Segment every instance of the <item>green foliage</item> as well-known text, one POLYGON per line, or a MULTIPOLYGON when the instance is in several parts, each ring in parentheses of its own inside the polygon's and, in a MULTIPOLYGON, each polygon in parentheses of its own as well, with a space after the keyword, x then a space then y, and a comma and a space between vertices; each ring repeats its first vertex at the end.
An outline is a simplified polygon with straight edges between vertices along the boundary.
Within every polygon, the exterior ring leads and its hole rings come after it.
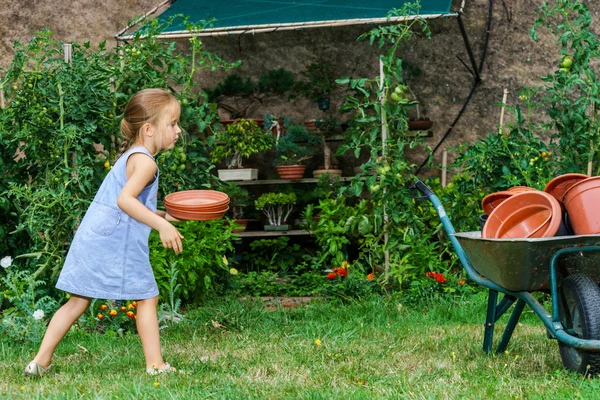
POLYGON ((362 302, 367 301, 375 296, 382 294, 382 288, 373 280, 368 280, 364 272, 354 267, 349 267, 347 277, 339 277, 333 280, 328 280, 323 278, 326 283, 323 287, 321 293, 330 300, 345 302, 362 302))
POLYGON ((275 139, 270 132, 264 132, 254 120, 238 119, 227 126, 226 130, 217 131, 215 135, 211 137, 209 143, 212 147, 211 155, 214 162, 220 161, 230 157, 231 158, 228 164, 228 168, 238 167, 242 167, 242 159, 259 152, 268 150, 273 147, 275 139))
POLYGON ((258 85, 260 92, 271 95, 281 95, 293 91, 298 84, 292 72, 289 71, 283 68, 277 68, 279 69, 270 70, 261 75, 260 74, 258 85))
POLYGON ((246 189, 235 183, 222 182, 219 190, 223 191, 229 196, 230 200, 229 206, 232 211, 233 217, 235 219, 241 219, 244 213, 244 207, 250 206, 250 197, 249 193, 246 189))
POLYGON ((479 188, 487 193, 504 190, 514 186, 527 186, 542 190, 546 184, 556 173, 560 172, 560 165, 556 163, 556 158, 542 139, 529 129, 529 123, 524 118, 519 106, 514 108, 516 120, 515 124, 511 124, 505 132, 492 132, 485 138, 470 146, 463 145, 458 151, 459 155, 455 161, 455 166, 460 167, 464 173, 471 177, 470 181, 462 181, 467 187, 459 188, 470 191, 475 188, 479 188))
POLYGON ((302 85, 302 92, 305 97, 313 101, 317 101, 322 98, 328 98, 330 93, 332 93, 336 88, 336 77, 330 65, 324 62, 316 62, 308 65, 303 73, 306 80, 302 85))
POLYGON ((250 271, 271 270, 279 272, 286 273, 292 270, 298 265, 304 262, 309 262, 312 258, 296 243, 292 245, 289 243, 290 239, 282 236, 275 239, 264 239, 254 240, 250 245, 250 251, 242 253, 242 260, 244 271, 250 271))
POLYGON ((537 19, 531 31, 532 38, 537 41, 539 28, 545 28, 553 34, 561 48, 559 52, 560 60, 554 73, 542 78, 545 83, 542 89, 541 103, 551 121, 540 134, 540 137, 549 130, 551 142, 557 147, 555 164, 560 165, 560 172, 579 172, 586 171, 588 162, 598 158, 598 144, 600 128, 600 119, 598 115, 600 108, 600 83, 597 78, 598 64, 600 56, 600 40, 592 28, 592 15, 584 2, 559 0, 541 3, 537 11, 537 19))
POLYGON ((42 340, 48 319, 59 307, 58 302, 51 297, 46 295, 47 291, 40 289, 46 282, 36 279, 35 276, 24 270, 18 271, 13 266, 1 280, 6 288, 2 294, 11 305, 2 312, 0 320, 0 331, 13 341, 22 342, 28 341, 38 343, 42 340))
POLYGON ((178 231, 184 236, 183 243, 183 252, 176 256, 171 249, 164 248, 157 231, 153 231, 150 236, 149 246, 150 250, 150 260, 159 289, 161 300, 168 301, 170 291, 174 290, 171 280, 173 275, 170 271, 173 263, 175 263, 178 275, 177 283, 181 285, 181 298, 187 303, 197 303, 201 300, 212 290, 216 289, 215 279, 219 279, 228 269, 227 253, 233 251, 233 243, 235 236, 231 231, 231 225, 224 224, 222 220, 213 221, 189 221, 176 224, 178 231))
POLYGON ((290 125, 285 127, 286 134, 280 137, 276 144, 276 156, 275 165, 297 165, 311 158, 316 150, 316 146, 321 144, 321 137, 315 134, 302 125, 290 125))
POLYGON ((169 272, 168 294, 168 300, 160 305, 160 309, 158 319, 159 324, 163 327, 183 321, 184 317, 179 311, 179 308, 181 304, 181 300, 178 296, 178 292, 181 287, 181 283, 177 283, 177 279, 179 272, 176 267, 178 261, 175 261, 170 264, 169 272))
POLYGON ((223 81, 218 83, 215 89, 205 89, 206 92, 210 101, 216 101, 222 96, 237 96, 248 97, 255 93, 257 89, 257 85, 249 78, 243 78, 238 74, 234 73, 226 77, 223 81))

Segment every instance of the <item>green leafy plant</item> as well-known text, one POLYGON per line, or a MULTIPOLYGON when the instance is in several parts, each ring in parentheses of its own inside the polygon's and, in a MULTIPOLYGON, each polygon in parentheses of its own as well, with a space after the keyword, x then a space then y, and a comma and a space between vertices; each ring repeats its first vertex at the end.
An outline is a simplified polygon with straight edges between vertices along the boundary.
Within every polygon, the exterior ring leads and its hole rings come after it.
POLYGON ((315 152, 315 146, 321 143, 320 137, 309 130, 305 127, 300 125, 289 125, 285 127, 286 134, 278 139, 276 146, 276 156, 275 165, 298 165, 306 161, 312 157, 315 152))
POLYGON ((232 217, 235 219, 242 219, 244 212, 244 208, 250 205, 250 196, 248 191, 244 188, 234 183, 223 183, 221 190, 225 192, 229 196, 230 200, 229 206, 232 211, 232 217))
POLYGON ((179 312, 179 308, 181 305, 181 300, 178 296, 178 292, 181 287, 181 283, 177 283, 177 279, 179 272, 176 267, 178 261, 174 261, 170 265, 169 271, 168 298, 166 302, 161 303, 158 318, 159 325, 165 326, 172 325, 182 321, 185 317, 179 312))
POLYGON ((292 72, 282 68, 270 70, 260 75, 258 83, 258 90, 263 93, 270 95, 282 95, 291 91, 295 90, 298 84, 292 72))
POLYGON ((136 320, 137 301, 132 301, 110 300, 93 299, 86 313, 80 317, 77 323, 79 328, 92 333, 101 333, 110 336, 116 335, 123 336, 128 333, 137 333, 136 320))
POLYGON ((257 210, 262 210, 266 216, 270 225, 283 225, 292 211, 297 200, 295 193, 276 193, 270 192, 268 193, 263 193, 255 202, 255 206, 257 210))
POLYGON ((275 140, 270 132, 264 132, 254 120, 239 119, 227 126, 226 130, 222 131, 217 131, 209 143, 212 147, 212 160, 216 162, 229 158, 230 160, 227 164, 227 168, 242 168, 242 159, 259 152, 268 150, 272 148, 275 140))
POLYGON ((318 101, 324 98, 329 98, 329 96, 336 88, 336 77, 332 68, 327 62, 316 62, 307 65, 306 70, 302 73, 306 79, 302 86, 303 88, 302 92, 306 98, 312 101, 318 101))
POLYGON ((187 303, 197 303, 202 299, 212 290, 217 290, 216 281, 228 271, 229 262, 226 255, 233 250, 235 235, 231 232, 232 226, 225 224, 221 220, 213 221, 191 221, 178 223, 177 228, 184 237, 183 242, 184 251, 176 256, 171 249, 164 248, 157 232, 153 231, 150 236, 150 261, 152 265, 162 301, 168 301, 173 286, 171 281, 174 274, 170 271, 174 262, 178 274, 177 283, 181 285, 181 298, 187 303))

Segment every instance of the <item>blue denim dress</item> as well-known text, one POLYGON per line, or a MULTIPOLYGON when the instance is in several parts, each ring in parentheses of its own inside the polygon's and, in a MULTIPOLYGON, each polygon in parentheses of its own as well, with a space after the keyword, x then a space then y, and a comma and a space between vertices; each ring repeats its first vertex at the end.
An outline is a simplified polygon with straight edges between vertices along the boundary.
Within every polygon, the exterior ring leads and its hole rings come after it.
MULTIPOLYGON (((132 218, 117 206, 117 199, 127 180, 126 173, 126 164, 130 154, 143 153, 153 158, 149 151, 144 147, 132 147, 120 157, 107 175, 83 219, 74 237, 58 280, 56 287, 70 293, 92 298, 123 300, 140 300, 156 297, 159 292, 149 260, 148 238, 152 228, 132 218)), ((138 200, 154 213, 157 207, 158 170, 154 181, 139 194, 138 200)))

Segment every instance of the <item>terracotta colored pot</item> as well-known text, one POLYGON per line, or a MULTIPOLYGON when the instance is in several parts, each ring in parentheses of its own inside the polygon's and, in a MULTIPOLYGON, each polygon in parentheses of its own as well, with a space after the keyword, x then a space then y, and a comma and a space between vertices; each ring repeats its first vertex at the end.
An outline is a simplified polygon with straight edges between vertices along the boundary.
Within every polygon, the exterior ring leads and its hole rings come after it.
POLYGON ((431 128, 433 124, 433 121, 423 120, 411 120, 409 121, 408 122, 408 129, 411 130, 426 130, 431 128))
POLYGON ((547 193, 535 190, 531 190, 515 194, 505 200, 492 211, 487 220, 482 232, 482 238, 528 238, 551 237, 555 235, 561 223, 561 207, 557 200, 547 193))
POLYGON ((600 176, 595 176, 580 181, 576 183, 567 190, 563 198, 563 204, 568 214, 571 225, 576 235, 595 234, 600 234, 600 176))
POLYGON ((300 179, 303 177, 305 169, 306 169, 306 165, 293 165, 289 166, 275 166, 281 179, 300 179))
POLYGON ((530 191, 536 191, 536 189, 530 187, 524 186, 515 186, 508 189, 507 190, 508 192, 517 193, 525 192, 530 191))
POLYGON ((198 211, 208 208, 227 206, 230 200, 226 193, 210 190, 189 190, 172 193, 166 196, 163 202, 166 207, 174 207, 181 210, 198 211))
POLYGON ((498 205, 508 198, 514 195, 514 192, 506 191, 502 191, 498 192, 492 193, 486 196, 482 201, 481 206, 485 214, 489 215, 498 205))
POLYGON ((174 210, 168 210, 169 214, 175 218, 182 220, 214 220, 222 218, 227 210, 220 212, 194 212, 174 210))
POLYGON ((232 232, 236 233, 243 232, 246 230, 249 220, 247 219, 236 219, 235 222, 235 224, 241 226, 241 228, 237 228, 232 230, 232 232))
POLYGON ((590 177, 587 175, 575 173, 571 173, 567 174, 564 174, 556 177, 549 182, 543 190, 556 198, 562 205, 563 198, 568 189, 578 182, 590 177))

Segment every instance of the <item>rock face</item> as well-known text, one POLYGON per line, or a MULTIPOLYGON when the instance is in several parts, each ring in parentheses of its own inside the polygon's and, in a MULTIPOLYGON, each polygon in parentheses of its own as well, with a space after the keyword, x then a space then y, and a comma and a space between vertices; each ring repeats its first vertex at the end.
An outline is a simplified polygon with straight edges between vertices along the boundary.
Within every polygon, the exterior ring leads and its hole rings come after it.
MULTIPOLYGON (((535 19, 535 7, 528 2, 494 2, 488 46, 481 74, 483 80, 462 117, 435 155, 436 162, 441 161, 441 150, 466 142, 473 142, 496 128, 500 117, 500 104, 505 87, 509 91, 507 104, 515 105, 522 86, 541 84, 540 77, 553 71, 560 61, 559 49, 552 36, 542 30, 538 44, 529 38, 529 31, 535 19)), ((357 42, 356 38, 372 26, 348 26, 232 36, 203 38, 206 48, 231 61, 241 59, 243 64, 235 73, 254 78, 269 70, 283 67, 300 75, 307 65, 320 59, 328 61, 338 76, 371 77, 379 73, 378 56, 380 50, 364 41, 357 42)), ((6 67, 12 58, 12 44, 15 39, 25 43, 43 26, 55 32, 55 38, 64 41, 89 41, 94 45, 105 39, 109 46, 115 44, 114 36, 132 18, 148 11, 158 4, 159 0, 76 0, 68 2, 48 0, 9 0, 0 12, 0 67, 6 67)), ((400 52, 406 68, 405 79, 422 104, 421 112, 435 122, 432 129, 435 135, 427 140, 432 147, 436 145, 455 119, 470 92, 474 79, 458 58, 471 66, 456 18, 430 20, 432 40, 418 39, 407 44, 400 52)), ((292 99, 278 97, 264 98, 249 107, 249 116, 262 117, 268 112, 293 118, 299 121, 325 116, 347 117, 336 112, 343 99, 343 90, 338 90, 331 96, 331 111, 321 112, 315 104, 300 96, 292 99)), ((473 0, 466 2, 463 20, 477 65, 479 65, 486 36, 489 1, 473 0)), ((213 87, 229 73, 217 72, 202 75, 203 87, 213 87)), ((599 17, 600 2, 586 1, 595 19, 599 17)), ((413 154, 417 163, 425 157, 422 151, 413 154)), ((598 33, 600 24, 596 20, 592 26, 598 33)), ((453 8, 457 9, 461 2, 456 0, 453 8)), ((424 174, 437 174, 437 171, 424 171, 424 174)), ((221 109, 222 117, 228 117, 228 113, 221 109)), ((513 119, 506 113, 505 123, 513 119)))

